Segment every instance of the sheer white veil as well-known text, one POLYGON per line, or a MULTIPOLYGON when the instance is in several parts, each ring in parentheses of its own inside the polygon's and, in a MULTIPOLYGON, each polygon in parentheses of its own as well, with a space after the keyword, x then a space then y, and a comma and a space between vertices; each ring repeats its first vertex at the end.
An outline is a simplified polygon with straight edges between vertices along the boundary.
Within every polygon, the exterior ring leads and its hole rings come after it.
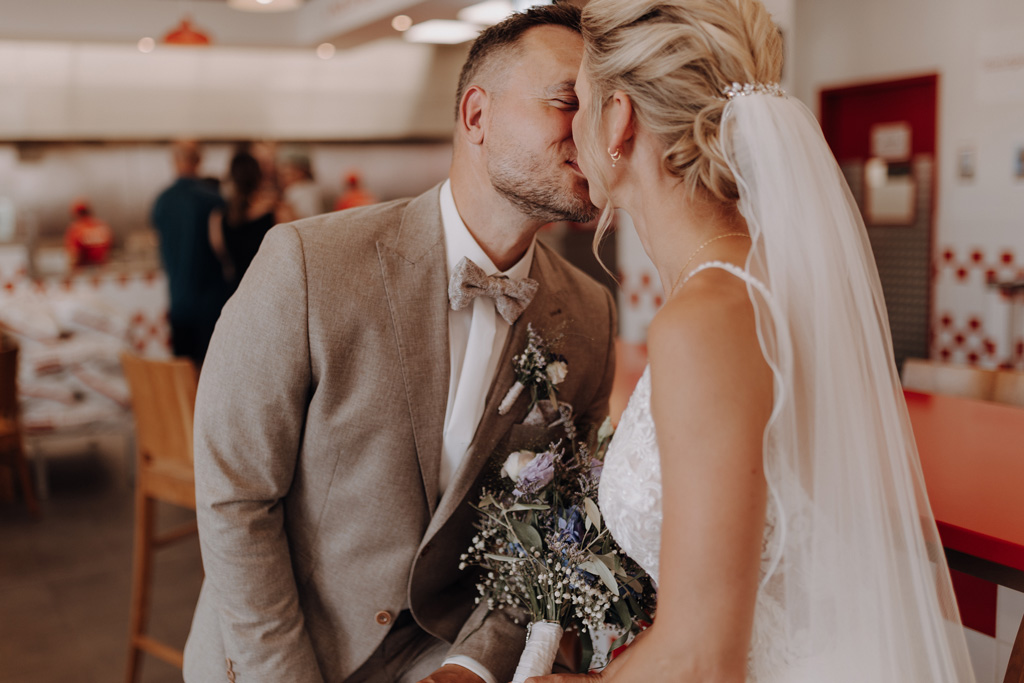
POLYGON ((781 607, 784 654, 812 681, 898 683, 961 683, 974 680, 943 551, 924 487, 922 473, 893 356, 884 300, 866 231, 855 202, 811 112, 797 99, 762 92, 734 97, 726 106, 722 127, 726 156, 739 185, 739 208, 748 223, 753 244, 746 269, 767 286, 769 295, 748 287, 755 308, 762 350, 775 375, 775 406, 765 436, 764 465, 769 488, 769 504, 777 514, 771 569, 762 580, 761 592, 781 607))

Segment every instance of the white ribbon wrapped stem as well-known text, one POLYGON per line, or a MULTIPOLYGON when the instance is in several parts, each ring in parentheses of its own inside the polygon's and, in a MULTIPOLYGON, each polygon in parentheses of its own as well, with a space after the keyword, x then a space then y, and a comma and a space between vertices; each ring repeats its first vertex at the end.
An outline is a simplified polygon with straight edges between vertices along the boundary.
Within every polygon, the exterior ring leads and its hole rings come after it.
POLYGON ((563 632, 562 628, 558 623, 546 621, 538 621, 530 624, 525 647, 514 675, 512 683, 524 683, 528 677, 550 674, 556 657, 563 632))
POLYGON ((509 390, 499 406, 498 412, 501 416, 507 414, 524 389, 525 387, 518 379, 513 386, 509 390))

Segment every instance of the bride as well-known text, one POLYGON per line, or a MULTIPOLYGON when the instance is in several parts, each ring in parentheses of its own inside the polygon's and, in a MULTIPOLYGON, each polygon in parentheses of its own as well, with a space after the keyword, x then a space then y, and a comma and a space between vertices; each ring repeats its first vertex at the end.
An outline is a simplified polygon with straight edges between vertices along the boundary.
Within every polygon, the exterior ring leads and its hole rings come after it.
POLYGON ((649 365, 637 386, 607 456, 600 491, 600 508, 614 537, 659 583, 659 606, 654 624, 600 675, 535 677, 533 683, 599 679, 616 683, 672 681, 854 683, 956 683, 974 681, 945 562, 928 502, 893 357, 885 307, 865 229, 844 180, 810 111, 778 89, 782 59, 781 36, 758 0, 591 0, 584 11, 585 56, 576 86, 580 104, 573 128, 594 203, 605 208, 599 238, 616 207, 629 212, 668 298, 649 329, 649 365))

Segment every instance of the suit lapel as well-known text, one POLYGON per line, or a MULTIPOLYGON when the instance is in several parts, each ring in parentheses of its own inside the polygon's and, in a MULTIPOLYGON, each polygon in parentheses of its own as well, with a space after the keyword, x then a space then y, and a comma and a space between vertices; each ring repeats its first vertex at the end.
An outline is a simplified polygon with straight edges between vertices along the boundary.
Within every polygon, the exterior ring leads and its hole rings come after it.
POLYGON ((447 274, 445 248, 437 187, 409 202, 399 228, 390 242, 377 242, 378 255, 399 352, 415 442, 427 502, 432 515, 436 506, 445 414, 450 376, 450 358, 448 332, 447 274))
POLYGON ((425 539, 429 539, 447 520, 462 502, 500 441, 510 428, 525 419, 529 403, 529 392, 523 392, 506 415, 498 415, 498 407, 515 381, 513 358, 526 347, 528 326, 532 324, 535 330, 543 336, 549 336, 551 332, 560 328, 565 319, 559 294, 565 284, 553 266, 550 255, 542 244, 538 243, 530 276, 541 284, 530 305, 512 327, 501 356, 495 378, 488 392, 484 412, 465 459, 447 489, 429 526, 425 539))

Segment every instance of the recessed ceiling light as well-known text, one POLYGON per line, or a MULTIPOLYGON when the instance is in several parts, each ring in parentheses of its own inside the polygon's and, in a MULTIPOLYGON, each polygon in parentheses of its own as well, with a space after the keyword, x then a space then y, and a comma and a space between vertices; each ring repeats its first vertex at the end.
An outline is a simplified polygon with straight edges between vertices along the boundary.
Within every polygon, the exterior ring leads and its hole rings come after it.
POLYGON ((305 0, 227 0, 228 6, 234 9, 243 11, 264 12, 282 12, 296 9, 304 4, 305 0))
POLYGON ((413 24, 412 19, 406 15, 397 15, 392 20, 391 25, 396 31, 403 32, 408 30, 413 24))
POLYGON ((461 21, 433 19, 417 24, 408 29, 403 35, 407 41, 417 43, 444 44, 459 44, 475 39, 480 31, 480 26, 461 21))
POLYGON ((510 0, 486 0, 457 11, 457 18, 462 21, 483 26, 490 26, 498 23, 514 12, 515 8, 510 0))

